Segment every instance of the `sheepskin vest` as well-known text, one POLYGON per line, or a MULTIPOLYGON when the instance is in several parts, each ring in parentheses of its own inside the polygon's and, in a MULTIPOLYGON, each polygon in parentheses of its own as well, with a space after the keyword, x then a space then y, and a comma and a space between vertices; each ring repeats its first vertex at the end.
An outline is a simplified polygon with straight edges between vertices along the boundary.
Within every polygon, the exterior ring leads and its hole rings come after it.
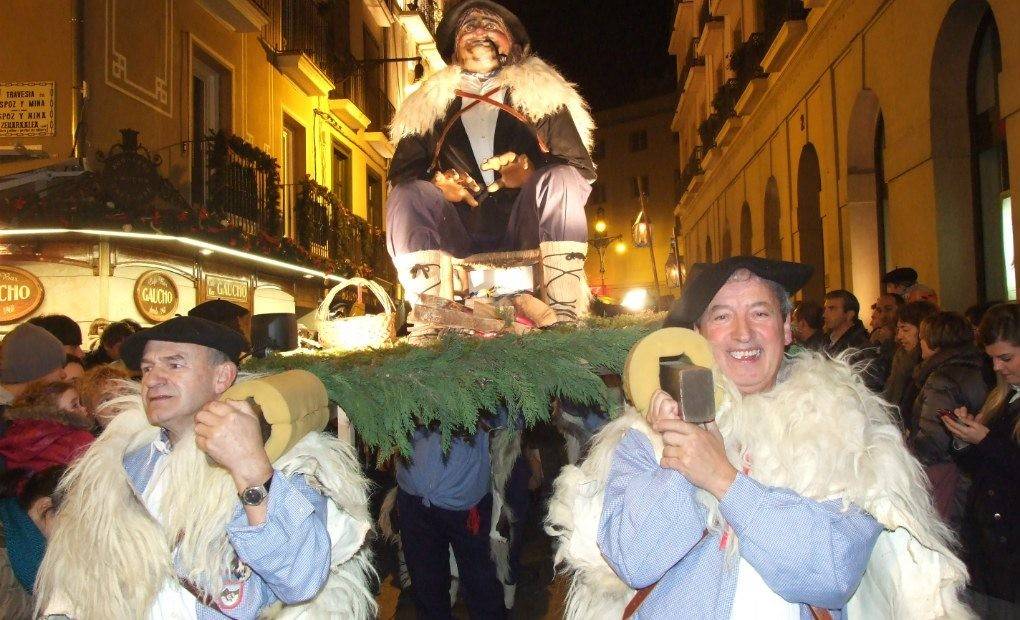
MULTIPOLYGON (((918 461, 909 454, 887 404, 871 392, 846 362, 805 351, 783 366, 777 385, 766 393, 743 396, 718 372, 716 379, 728 395, 717 411, 717 421, 731 462, 739 469, 750 463, 749 476, 767 485, 786 488, 817 501, 839 500, 846 507, 853 503, 870 513, 883 527, 858 590, 846 606, 850 618, 970 618, 970 613, 958 598, 967 578, 966 569, 952 551, 953 536, 934 511, 928 481, 918 461)), ((556 480, 545 530, 558 539, 555 561, 572 574, 565 618, 619 618, 635 592, 619 579, 602 557, 596 541, 607 479, 616 446, 631 428, 644 433, 661 459, 663 440, 632 407, 627 414, 607 425, 595 438, 588 456, 580 466, 568 466, 556 480)), ((726 526, 714 497, 700 490, 697 498, 708 510, 708 531, 722 531, 726 526)), ((732 536, 726 554, 738 554, 739 540, 732 536)))
MULTIPOLYGON (((124 455, 153 441, 161 431, 147 422, 138 394, 114 401, 126 410, 114 419, 90 450, 71 468, 60 485, 65 495, 36 584, 38 611, 68 614, 80 620, 133 617, 148 609, 167 580, 176 580, 172 562, 176 550, 178 564, 189 569, 188 578, 208 592, 218 592, 234 554, 224 530, 236 505, 236 491, 227 472, 210 464, 190 439, 175 445, 167 492, 194 499, 176 503, 165 528, 152 518, 133 490, 122 462, 124 455)), ((330 572, 324 587, 313 600, 286 608, 279 603, 262 611, 262 617, 327 617, 341 610, 347 618, 373 618, 377 609, 368 581, 373 572, 369 550, 364 543, 371 526, 367 500, 367 482, 349 445, 323 433, 310 433, 274 463, 274 468, 286 476, 301 475, 327 498, 327 525, 332 545, 330 572), (357 524, 337 532, 337 511, 344 511, 357 524)))

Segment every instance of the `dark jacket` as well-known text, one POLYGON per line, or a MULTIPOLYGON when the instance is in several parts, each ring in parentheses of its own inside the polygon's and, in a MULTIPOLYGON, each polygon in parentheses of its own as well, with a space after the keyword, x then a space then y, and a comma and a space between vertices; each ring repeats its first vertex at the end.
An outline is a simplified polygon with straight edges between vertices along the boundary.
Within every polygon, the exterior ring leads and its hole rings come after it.
MULTIPOLYGON (((564 99, 561 106, 554 112, 527 124, 504 111, 499 112, 494 135, 494 153, 498 155, 509 152, 527 155, 536 169, 551 165, 564 164, 577 168, 586 180, 595 180, 595 167, 568 107, 568 100, 564 99), (542 137, 551 152, 544 154, 539 149, 536 133, 542 137)), ((453 97, 444 114, 438 116, 428 132, 410 134, 400 138, 389 167, 388 180, 393 185, 413 180, 431 180, 436 172, 453 169, 467 172, 483 187, 483 177, 475 157, 463 121, 455 120, 443 143, 436 171, 429 169, 444 126, 462 108, 462 98, 453 97)), ((501 238, 506 230, 512 206, 520 190, 503 189, 488 195, 478 208, 471 208, 465 203, 458 203, 457 208, 466 229, 477 237, 501 238)), ((558 73, 543 63, 528 60, 520 68, 522 73, 563 80, 558 73)), ((420 114, 431 114, 422 98, 411 96, 403 105, 400 116, 411 111, 403 109, 421 107, 420 114)), ((504 103, 521 112, 514 100, 514 92, 511 86, 504 103)), ((424 91, 431 87, 427 83, 420 88, 424 91)), ((575 94, 570 89, 559 94, 575 94)), ((433 76, 430 80, 444 78, 433 76)), ((491 105, 483 102, 477 105, 491 105)))
POLYGON ((874 347, 871 345, 869 333, 861 320, 855 319, 853 323, 847 331, 835 342, 827 340, 824 351, 834 357, 851 348, 858 349, 870 349, 874 347))
POLYGON ((910 352, 898 345, 897 345, 893 356, 890 370, 883 389, 883 397, 888 403, 898 406, 901 428, 905 429, 912 426, 912 422, 909 418, 918 392, 913 383, 913 372, 920 360, 920 350, 918 346, 910 352))
POLYGON ((1020 400, 1005 406, 1007 410, 990 424, 988 435, 979 443, 954 452, 960 467, 971 476, 972 483, 968 497, 961 535, 964 546, 964 557, 970 573, 971 587, 980 592, 1015 603, 1020 603, 1020 446, 1013 435, 1013 429, 1020 414, 1020 400))
POLYGON ((979 411, 993 385, 990 370, 984 353, 971 344, 958 348, 940 350, 917 366, 914 373, 914 383, 918 390, 910 415, 911 425, 908 429, 908 445, 924 466, 950 462, 950 448, 951 436, 943 424, 937 412, 942 409, 954 409, 964 405, 972 413, 979 411))

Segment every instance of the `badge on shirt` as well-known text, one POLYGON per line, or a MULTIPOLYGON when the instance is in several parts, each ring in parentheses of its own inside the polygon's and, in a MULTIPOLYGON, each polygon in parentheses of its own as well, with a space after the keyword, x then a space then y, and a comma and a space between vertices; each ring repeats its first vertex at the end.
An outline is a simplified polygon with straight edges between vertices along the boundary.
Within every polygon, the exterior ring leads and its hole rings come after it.
POLYGON ((216 606, 221 610, 231 610, 237 608, 243 600, 245 584, 252 574, 252 569, 235 557, 231 567, 229 578, 225 583, 216 606))

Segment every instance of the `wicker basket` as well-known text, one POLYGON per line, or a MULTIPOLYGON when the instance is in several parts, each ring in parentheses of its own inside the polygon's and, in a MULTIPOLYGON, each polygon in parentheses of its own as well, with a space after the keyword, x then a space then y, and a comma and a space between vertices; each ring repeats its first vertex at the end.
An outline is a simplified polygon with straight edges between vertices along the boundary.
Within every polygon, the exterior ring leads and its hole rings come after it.
POLYGON ((317 309, 315 315, 320 342, 328 348, 333 348, 347 351, 381 347, 395 338, 395 309, 392 301, 387 293, 378 283, 361 278, 351 278, 335 286, 327 293, 317 309), (331 318, 329 308, 335 296, 342 290, 352 286, 368 288, 379 300, 385 311, 381 314, 350 317, 331 318))

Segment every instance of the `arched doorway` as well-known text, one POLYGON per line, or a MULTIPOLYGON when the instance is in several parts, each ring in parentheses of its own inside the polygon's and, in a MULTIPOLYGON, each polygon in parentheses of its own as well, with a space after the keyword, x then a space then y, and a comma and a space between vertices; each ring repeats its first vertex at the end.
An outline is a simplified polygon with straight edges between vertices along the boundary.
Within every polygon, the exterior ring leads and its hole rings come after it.
POLYGON ((770 176, 767 182, 764 200, 764 238, 765 254, 767 258, 778 260, 782 258, 782 245, 780 231, 780 199, 777 181, 774 176, 770 176))
MULTIPOLYGON (((870 315, 866 308, 881 292, 880 277, 886 271, 887 239, 886 235, 887 189, 884 168, 885 130, 878 98, 872 90, 864 89, 858 95, 851 113, 847 137, 847 183, 848 201, 843 212, 846 239, 845 248, 850 280, 847 285, 863 303, 862 320, 867 321, 870 315)), ((907 264, 901 258, 899 264, 907 264)))
POLYGON ((744 256, 748 256, 752 255, 752 241, 753 235, 752 226, 751 211, 748 203, 745 201, 742 206, 741 210, 739 234, 740 234, 740 255, 744 256))
POLYGON ((820 204, 821 178, 819 161, 815 147, 809 142, 803 147, 799 161, 797 179, 797 215, 799 246, 799 261, 814 266, 814 273, 803 289, 804 299, 820 302, 825 294, 825 266, 824 253, 825 249, 820 204))
POLYGON ((936 222, 939 272, 943 302, 948 307, 961 308, 978 301, 1015 297, 1015 274, 1007 160, 1008 152, 999 105, 999 78, 1002 68, 998 28, 987 0, 956 0, 947 12, 936 41, 931 72, 932 138, 932 156, 935 180, 936 222))

